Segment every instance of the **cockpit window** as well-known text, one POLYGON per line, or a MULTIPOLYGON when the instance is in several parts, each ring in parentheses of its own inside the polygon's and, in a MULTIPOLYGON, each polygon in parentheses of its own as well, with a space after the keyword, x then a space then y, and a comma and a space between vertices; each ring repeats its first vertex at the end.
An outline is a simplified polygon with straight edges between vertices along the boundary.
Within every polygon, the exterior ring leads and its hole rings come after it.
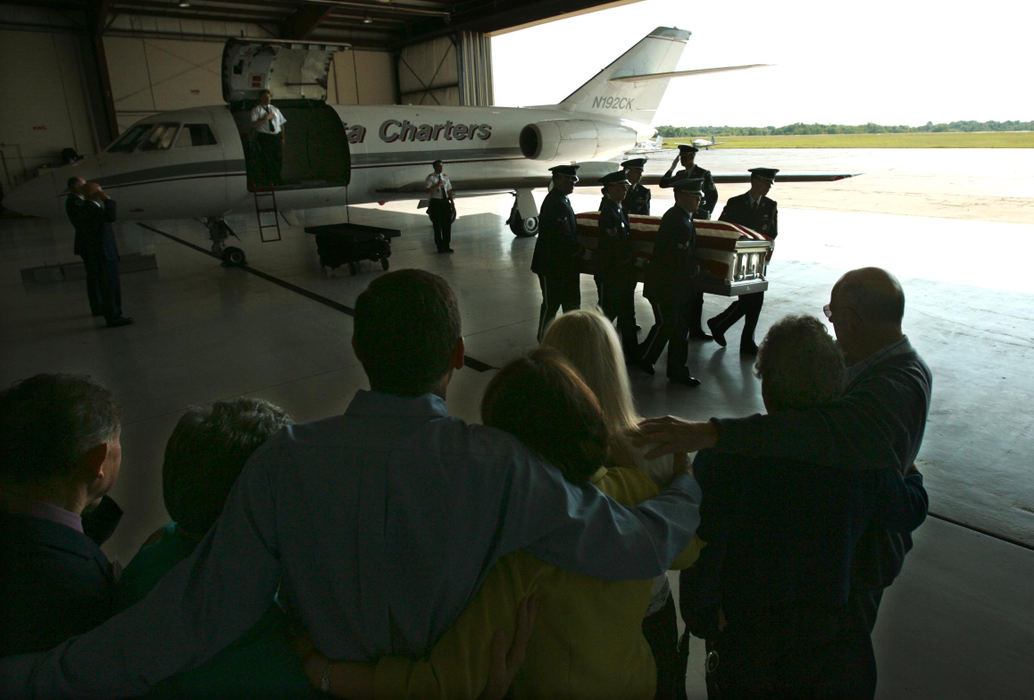
POLYGON ((136 124, 128 130, 112 144, 108 147, 107 151, 111 153, 120 152, 128 153, 133 151, 141 138, 153 128, 153 124, 136 124))
POLYGON ((165 150, 170 147, 180 126, 178 123, 160 123, 155 126, 139 145, 140 151, 159 150, 165 150))
POLYGON ((183 129, 180 132, 175 144, 176 148, 185 147, 214 145, 217 143, 209 124, 201 124, 185 124, 183 129))

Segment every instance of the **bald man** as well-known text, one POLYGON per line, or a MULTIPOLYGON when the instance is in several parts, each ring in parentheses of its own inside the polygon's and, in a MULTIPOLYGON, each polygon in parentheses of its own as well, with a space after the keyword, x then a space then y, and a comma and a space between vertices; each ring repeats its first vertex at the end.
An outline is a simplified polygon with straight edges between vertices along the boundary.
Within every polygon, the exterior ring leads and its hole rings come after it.
MULTIPOLYGON (((899 282, 886 270, 870 267, 849 271, 838 280, 823 311, 833 327, 848 368, 844 396, 823 406, 805 410, 692 423, 671 417, 646 420, 641 426, 645 442, 658 443, 647 457, 679 451, 686 452, 707 448, 746 456, 794 459, 847 469, 868 470, 894 466, 904 474, 915 472, 914 461, 922 442, 931 399, 932 373, 901 330, 905 297, 899 282)), ((905 554, 911 547, 911 537, 870 529, 860 545, 852 576, 852 600, 871 631, 882 593, 900 571, 905 554)))

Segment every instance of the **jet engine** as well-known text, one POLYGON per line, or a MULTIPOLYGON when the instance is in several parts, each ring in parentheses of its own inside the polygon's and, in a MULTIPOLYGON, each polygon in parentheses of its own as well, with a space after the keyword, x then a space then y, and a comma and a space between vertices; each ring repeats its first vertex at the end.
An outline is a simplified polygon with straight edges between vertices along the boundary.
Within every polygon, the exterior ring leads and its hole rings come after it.
POLYGON ((637 135, 637 130, 617 124, 578 119, 557 119, 528 124, 520 131, 519 144, 524 157, 535 160, 558 161, 581 161, 622 152, 635 146, 637 135))

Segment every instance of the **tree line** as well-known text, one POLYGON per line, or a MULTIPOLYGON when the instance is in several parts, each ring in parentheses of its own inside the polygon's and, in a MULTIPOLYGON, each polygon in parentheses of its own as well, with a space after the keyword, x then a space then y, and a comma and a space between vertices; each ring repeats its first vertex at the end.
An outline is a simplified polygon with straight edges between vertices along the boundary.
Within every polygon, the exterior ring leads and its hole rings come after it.
POLYGON ((929 122, 921 126, 865 124, 858 125, 814 124, 797 123, 776 127, 689 126, 685 127, 668 125, 657 127, 657 134, 667 138, 688 138, 700 136, 760 136, 785 135, 887 133, 926 133, 947 132, 1034 131, 1034 121, 990 121, 980 122, 967 120, 936 124, 929 122))

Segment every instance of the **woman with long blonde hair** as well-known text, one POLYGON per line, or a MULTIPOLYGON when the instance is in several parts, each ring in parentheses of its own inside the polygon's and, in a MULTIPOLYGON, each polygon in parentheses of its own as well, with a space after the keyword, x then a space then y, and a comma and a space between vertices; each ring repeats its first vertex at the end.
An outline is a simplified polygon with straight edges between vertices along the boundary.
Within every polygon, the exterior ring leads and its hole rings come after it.
MULTIPOLYGON (((597 397, 610 435, 606 465, 610 467, 634 466, 643 469, 663 488, 674 476, 676 467, 685 469, 687 455, 680 455, 676 460, 669 456, 651 460, 645 458, 643 449, 633 445, 630 438, 636 431, 641 417, 636 413, 620 340, 612 323, 596 311, 575 310, 558 317, 549 325, 542 339, 542 345, 558 350, 568 359, 597 397)), ((675 697, 678 683, 684 681, 685 663, 679 655, 676 616, 669 583, 665 574, 655 579, 650 602, 643 624, 643 631, 654 655, 657 668, 657 698, 675 697)))
POLYGON ((542 344, 560 351, 578 371, 600 402, 611 436, 610 452, 607 459, 607 466, 636 466, 646 470, 659 486, 665 487, 674 475, 676 466, 685 466, 685 456, 673 460, 671 455, 648 461, 643 455, 644 450, 633 445, 629 437, 638 431, 637 425, 642 419, 635 410, 629 378, 619 337, 612 323, 597 311, 577 310, 559 316, 551 323, 543 337, 542 344))

